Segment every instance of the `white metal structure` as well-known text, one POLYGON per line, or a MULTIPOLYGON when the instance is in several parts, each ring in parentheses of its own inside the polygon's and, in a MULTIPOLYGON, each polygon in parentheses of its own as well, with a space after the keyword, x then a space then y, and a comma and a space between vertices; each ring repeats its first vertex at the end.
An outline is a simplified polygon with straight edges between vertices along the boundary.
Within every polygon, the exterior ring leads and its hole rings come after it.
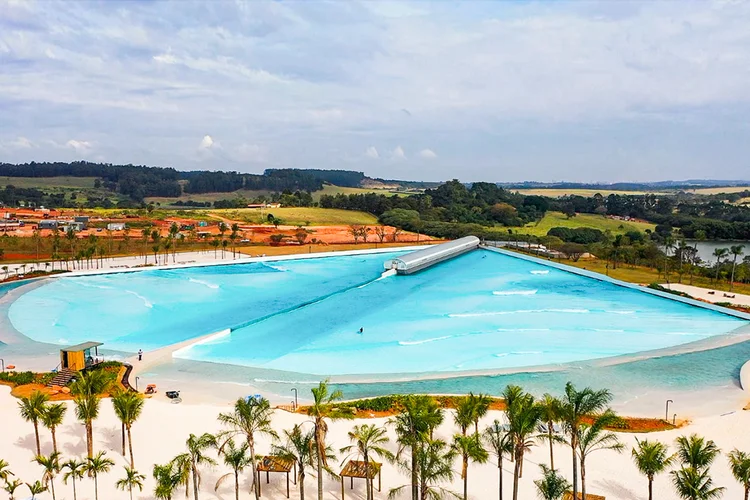
POLYGON ((480 241, 476 236, 468 236, 462 238, 406 254, 397 258, 391 259, 383 263, 386 270, 394 269, 400 274, 410 274, 424 269, 430 266, 449 259, 478 248, 480 241))

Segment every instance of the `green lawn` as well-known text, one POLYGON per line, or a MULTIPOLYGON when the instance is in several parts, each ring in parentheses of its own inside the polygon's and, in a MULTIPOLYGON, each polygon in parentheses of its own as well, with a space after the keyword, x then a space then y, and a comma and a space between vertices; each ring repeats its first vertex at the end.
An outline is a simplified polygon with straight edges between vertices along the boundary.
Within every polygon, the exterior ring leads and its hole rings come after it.
POLYGON ((0 176, 0 186, 12 185, 21 188, 46 188, 50 187, 69 188, 94 188, 95 177, 70 177, 66 176, 58 177, 14 177, 0 176))
POLYGON ((602 231, 610 230, 614 234, 621 234, 633 230, 642 232, 648 229, 654 230, 655 226, 654 224, 632 221, 628 222, 607 218, 606 216, 589 214, 579 214, 573 218, 569 218, 560 212, 548 212, 542 220, 535 224, 531 224, 522 228, 514 229, 514 233, 529 234, 536 236, 545 236, 552 227, 589 228, 598 229, 602 231))
POLYGON ((377 224, 377 218, 370 214, 362 212, 336 209, 292 207, 273 209, 238 209, 214 210, 210 213, 234 220, 241 220, 252 223, 260 223, 265 221, 269 213, 274 215, 274 217, 282 219, 284 224, 291 225, 334 225, 369 224, 377 224))
POLYGON ((325 184, 322 190, 312 193, 314 201, 318 201, 322 195, 332 195, 343 194, 347 195, 352 194, 370 194, 368 193, 382 194, 390 196, 395 194, 399 196, 409 196, 409 193, 399 192, 386 189, 366 188, 341 187, 335 185, 325 184))

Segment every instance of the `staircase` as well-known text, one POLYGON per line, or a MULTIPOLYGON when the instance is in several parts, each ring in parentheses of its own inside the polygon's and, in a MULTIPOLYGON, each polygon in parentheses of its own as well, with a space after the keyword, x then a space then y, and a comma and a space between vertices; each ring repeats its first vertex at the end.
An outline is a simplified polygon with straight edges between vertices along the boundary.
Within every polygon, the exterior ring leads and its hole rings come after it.
POLYGON ((75 377, 77 372, 72 370, 66 369, 60 369, 55 376, 48 384, 48 387, 57 386, 63 387, 67 386, 70 381, 75 377))

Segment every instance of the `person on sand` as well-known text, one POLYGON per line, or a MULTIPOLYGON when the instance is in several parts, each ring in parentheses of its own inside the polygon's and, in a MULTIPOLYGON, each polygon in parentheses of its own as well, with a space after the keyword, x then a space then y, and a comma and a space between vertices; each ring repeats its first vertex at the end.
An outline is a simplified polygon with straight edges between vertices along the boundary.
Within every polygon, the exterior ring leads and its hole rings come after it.
POLYGON ((138 354, 138 361, 142 361, 143 352, 142 349, 139 349, 138 354))

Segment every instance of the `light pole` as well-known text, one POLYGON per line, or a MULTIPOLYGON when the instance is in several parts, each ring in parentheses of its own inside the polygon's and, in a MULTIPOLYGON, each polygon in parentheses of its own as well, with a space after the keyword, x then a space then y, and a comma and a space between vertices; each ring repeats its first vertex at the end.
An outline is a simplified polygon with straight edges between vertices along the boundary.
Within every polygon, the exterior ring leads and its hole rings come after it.
POLYGON ((674 414, 673 419, 673 426, 676 425, 676 414, 674 414))
POLYGON ((138 386, 139 378, 137 375, 135 378, 135 386, 136 392, 140 392, 138 390, 138 386))
POLYGON ((0 362, 2 365, 2 372, 6 371, 5 370, 5 366, 4 359, 0 358, 0 362))
POLYGON ((298 406, 298 391, 296 388, 293 388, 290 390, 294 392, 295 401, 294 399, 294 408, 296 412, 296 410, 298 406))
POLYGON ((668 423, 668 418, 669 404, 674 402, 672 401, 674 400, 668 399, 666 402, 665 417, 665 419, 668 423))

